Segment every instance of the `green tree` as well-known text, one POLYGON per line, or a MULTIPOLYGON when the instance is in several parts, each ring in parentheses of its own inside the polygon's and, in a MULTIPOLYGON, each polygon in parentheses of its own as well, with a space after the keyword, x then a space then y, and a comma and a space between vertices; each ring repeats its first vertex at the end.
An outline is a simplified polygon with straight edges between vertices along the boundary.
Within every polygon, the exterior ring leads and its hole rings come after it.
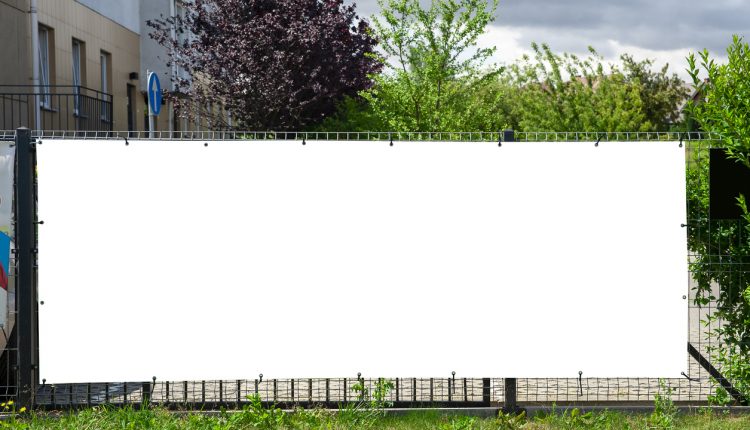
POLYGON ((530 131, 647 131, 654 127, 646 116, 643 103, 640 96, 642 89, 639 81, 629 79, 615 67, 607 75, 601 57, 590 47, 591 55, 585 58, 566 53, 559 55, 555 53, 546 45, 532 44, 534 59, 524 55, 522 61, 511 66, 511 76, 518 93, 514 102, 515 117, 519 119, 516 129, 530 131))
POLYGON ((534 52, 533 58, 526 56, 510 68, 510 77, 519 97, 508 101, 513 107, 513 113, 508 117, 517 122, 513 124, 515 129, 533 131, 650 131, 669 130, 679 119, 679 105, 685 100, 688 91, 682 80, 675 74, 668 74, 668 64, 656 72, 652 70, 653 60, 649 59, 638 61, 628 54, 621 55, 622 67, 604 65, 602 57, 590 47, 590 54, 584 58, 568 53, 556 54, 545 44, 539 45, 535 43, 531 45, 534 52))
POLYGON ((351 97, 345 97, 338 105, 335 113, 327 117, 319 124, 309 129, 310 131, 333 132, 347 131, 354 132, 379 131, 402 131, 397 129, 391 129, 386 126, 371 108, 369 102, 362 97, 358 95, 351 97))
POLYGON ((680 118, 679 105, 685 101, 688 95, 688 88, 683 81, 676 73, 668 74, 669 65, 665 64, 659 71, 652 71, 653 60, 649 59, 637 61, 629 54, 624 54, 620 56, 623 66, 623 73, 627 82, 639 84, 640 94, 644 113, 646 118, 652 125, 653 131, 666 131, 679 122, 680 118))
MULTIPOLYGON (((712 358, 721 366, 723 373, 746 397, 750 397, 750 214, 747 209, 746 196, 738 196, 737 200, 745 215, 738 220, 709 220, 709 177, 707 157, 697 157, 688 173, 688 205, 691 222, 688 228, 688 247, 696 256, 691 265, 691 272, 697 283, 695 303, 703 307, 715 301, 716 305, 707 322, 720 323, 712 334, 717 341, 711 351, 712 358), (718 295, 714 293, 713 285, 719 285, 718 295)), ((689 106, 690 113, 703 130, 718 133, 730 156, 749 167, 750 143, 750 84, 747 77, 750 72, 750 58, 748 44, 736 35, 727 50, 728 62, 720 65, 713 61, 706 50, 700 53, 701 62, 699 67, 693 54, 688 57, 689 71, 696 88, 704 93, 704 102, 689 106), (699 76, 702 70, 708 74, 708 81, 702 81, 699 76)))
POLYGON ((730 155, 750 168, 750 79, 750 47, 741 37, 734 35, 732 44, 727 48, 728 60, 727 64, 717 64, 710 56, 706 49, 700 53, 701 67, 697 67, 695 55, 691 53, 688 58, 689 70, 695 88, 704 94, 705 102, 696 104, 691 107, 691 112, 704 130, 719 133, 730 155), (707 80, 703 81, 698 77, 701 69, 707 73, 707 80))
POLYGON ((373 28, 384 54, 381 59, 387 68, 387 72, 376 76, 374 88, 360 93, 383 129, 409 131, 456 131, 470 129, 473 115, 486 106, 473 99, 500 70, 496 68, 483 69, 484 64, 496 48, 477 48, 476 41, 493 19, 499 1, 487 2, 483 0, 434 0, 428 8, 423 8, 418 0, 379 0, 381 18, 373 18, 373 28))

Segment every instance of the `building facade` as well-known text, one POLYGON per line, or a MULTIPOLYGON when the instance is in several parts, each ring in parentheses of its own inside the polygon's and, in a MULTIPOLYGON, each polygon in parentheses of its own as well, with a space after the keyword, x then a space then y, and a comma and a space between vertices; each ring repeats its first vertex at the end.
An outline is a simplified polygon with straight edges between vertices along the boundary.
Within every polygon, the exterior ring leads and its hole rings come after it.
MULTIPOLYGON (((0 0, 0 57, 6 66, 0 68, 0 129, 11 129, 22 126, 47 130, 87 130, 142 131, 148 129, 146 91, 146 70, 158 71, 163 90, 171 90, 170 75, 165 52, 149 38, 145 20, 170 15, 175 9, 174 0, 0 0), (36 26, 32 13, 36 3, 36 26)), ((165 105, 155 125, 155 130, 170 130, 180 122, 170 121, 172 109, 165 105)))

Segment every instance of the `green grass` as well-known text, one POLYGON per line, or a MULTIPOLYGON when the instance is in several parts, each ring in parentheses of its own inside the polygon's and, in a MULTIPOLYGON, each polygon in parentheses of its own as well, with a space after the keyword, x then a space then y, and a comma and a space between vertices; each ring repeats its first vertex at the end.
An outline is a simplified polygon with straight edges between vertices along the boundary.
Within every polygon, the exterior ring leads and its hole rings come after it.
POLYGON ((629 414, 609 411, 584 414, 576 410, 531 417, 501 416, 497 418, 480 418, 464 416, 445 416, 433 411, 420 411, 401 416, 385 415, 380 411, 369 408, 345 408, 338 412, 311 410, 288 413, 274 409, 264 409, 250 405, 242 411, 209 415, 193 413, 176 414, 161 408, 142 409, 101 407, 61 414, 27 413, 14 419, 8 418, 0 422, 0 428, 25 429, 89 429, 93 430, 122 429, 199 429, 212 430, 235 429, 368 429, 390 429, 395 430, 418 429, 457 430, 568 429, 714 429, 745 430, 750 429, 750 415, 731 416, 719 413, 703 413, 671 416, 667 419, 641 414, 629 414))

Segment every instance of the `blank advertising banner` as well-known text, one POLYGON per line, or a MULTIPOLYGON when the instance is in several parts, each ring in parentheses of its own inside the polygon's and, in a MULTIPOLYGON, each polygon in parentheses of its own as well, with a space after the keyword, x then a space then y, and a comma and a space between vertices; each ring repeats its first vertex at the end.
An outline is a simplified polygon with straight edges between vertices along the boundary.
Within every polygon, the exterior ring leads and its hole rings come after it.
POLYGON ((678 377, 686 362, 688 276, 686 243, 685 154, 676 142, 531 143, 404 142, 286 141, 104 141, 46 140, 38 148, 39 265, 40 374, 48 383, 159 380, 267 378, 365 377, 448 377, 454 370, 459 377, 577 377, 579 369, 588 377, 678 377))

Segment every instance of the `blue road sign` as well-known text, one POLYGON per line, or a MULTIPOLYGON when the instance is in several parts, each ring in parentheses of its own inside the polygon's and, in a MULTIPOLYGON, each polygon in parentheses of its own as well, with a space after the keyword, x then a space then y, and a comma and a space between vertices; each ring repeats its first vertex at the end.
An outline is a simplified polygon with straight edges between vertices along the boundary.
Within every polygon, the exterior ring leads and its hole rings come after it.
POLYGON ((162 102, 162 98, 160 82, 157 73, 151 71, 148 76, 148 81, 147 90, 149 107, 151 115, 159 115, 161 107, 162 102))

